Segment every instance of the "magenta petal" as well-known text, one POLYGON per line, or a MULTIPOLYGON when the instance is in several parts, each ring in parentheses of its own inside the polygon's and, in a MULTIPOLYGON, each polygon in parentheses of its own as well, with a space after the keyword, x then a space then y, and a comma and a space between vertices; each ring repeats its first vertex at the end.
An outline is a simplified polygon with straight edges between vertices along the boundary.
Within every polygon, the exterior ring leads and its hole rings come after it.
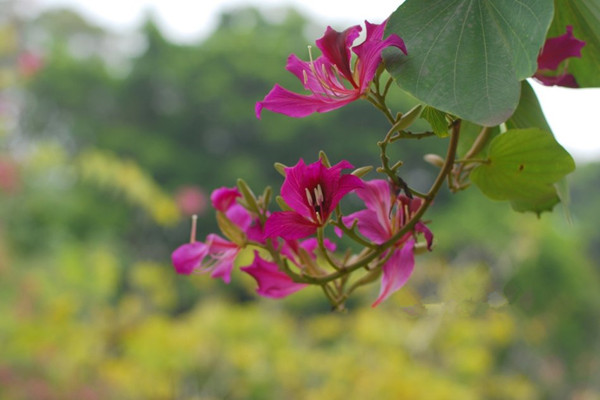
POLYGON ((236 199, 241 196, 237 188, 232 188, 222 187, 214 190, 211 194, 211 201, 214 208, 222 212, 226 212, 232 205, 236 204, 236 199))
POLYGON ((320 57, 312 62, 308 62, 301 60, 293 54, 288 59, 286 69, 295 75, 303 84, 306 89, 317 95, 323 95, 324 97, 341 99, 347 96, 355 96, 354 90, 347 89, 340 83, 334 71, 330 62, 324 57, 320 57), (328 82, 325 86, 323 82, 328 82))
POLYGON ((256 115, 259 120, 263 108, 292 117, 301 118, 316 112, 327 112, 341 107, 355 100, 359 96, 350 96, 346 98, 337 99, 314 95, 302 95, 295 93, 289 91, 276 84, 273 88, 262 101, 256 103, 255 111, 256 115))
POLYGON ((239 268, 243 271, 251 275, 256 281, 258 285, 257 293, 263 297, 276 298, 283 298, 304 288, 306 285, 293 282, 289 276, 279 270, 276 263, 266 261, 259 256, 258 252, 255 251, 255 255, 253 263, 250 266, 239 268))
POLYGON ((392 46, 399 48, 404 54, 408 54, 403 40, 398 35, 392 34, 387 39, 382 40, 386 23, 387 21, 381 24, 371 24, 365 20, 367 31, 367 37, 363 43, 353 48, 353 50, 358 57, 359 63, 357 67, 359 70, 359 80, 361 84, 361 91, 365 90, 373 79, 377 69, 382 60, 381 55, 382 51, 387 47, 392 46))
POLYGON ((357 189, 356 193, 359 198, 364 201, 367 208, 375 213, 378 223, 387 231, 391 232, 390 217, 390 213, 392 206, 392 201, 390 183, 385 180, 372 180, 364 183, 363 188, 357 189))
POLYGON ((429 228, 422 222, 418 221, 420 222, 417 222, 414 229, 418 232, 423 233, 424 236, 426 240, 428 250, 431 251, 431 247, 433 243, 433 234, 429 228))
POLYGON ((543 70, 556 70, 559 66, 561 62, 570 57, 581 57, 581 49, 586 45, 585 41, 578 40, 573 35, 573 26, 566 26, 566 33, 557 37, 547 39, 537 59, 538 65, 538 69, 543 70))
POLYGON ((343 217, 342 221, 346 227, 351 227, 355 220, 358 220, 357 227, 360 233, 367 238, 377 244, 382 244, 392 237, 391 226, 389 223, 389 218, 385 223, 381 223, 377 214, 371 210, 366 209, 354 213, 347 216, 343 217))
POLYGON ((236 203, 228 209, 225 213, 226 217, 243 231, 245 232, 251 224, 253 222, 253 218, 248 211, 248 210, 241 205, 236 203))
POLYGON ((357 25, 349 28, 340 33, 328 26, 322 38, 319 39, 315 42, 324 55, 332 64, 334 64, 343 76, 356 87, 358 86, 354 81, 350 65, 351 55, 350 49, 354 41, 359 35, 362 28, 357 25))
POLYGON ((298 213, 291 211, 286 211, 284 212, 275 212, 268 218, 265 224, 265 236, 273 238, 278 237, 289 240, 299 239, 314 234, 319 226, 304 218, 298 213))
POLYGON ((566 73, 558 76, 546 76, 542 74, 539 70, 533 77, 542 84, 546 86, 559 86, 571 88, 580 88, 576 81, 574 76, 570 74, 566 73))
MULTIPOLYGON (((316 256, 314 253, 318 246, 318 242, 316 238, 310 238, 300 242, 300 246, 305 249, 314 259, 316 256)), ((325 238, 324 241, 324 245, 326 249, 332 252, 336 250, 337 247, 335 243, 331 242, 329 239, 325 238)))
POLYGON ((334 189, 332 194, 330 198, 330 202, 328 206, 329 211, 333 211, 343 197, 352 191, 363 187, 363 181, 355 175, 346 174, 341 176, 337 182, 333 185, 334 189))
POLYGON ((185 244, 177 248, 172 254, 172 263, 177 273, 187 275, 191 274, 193 270, 199 267, 208 253, 208 246, 201 242, 194 242, 185 244))
POLYGON ((379 296, 372 305, 373 308, 389 297, 393 293, 401 288, 408 280, 414 269, 414 255, 413 250, 415 243, 413 239, 406 242, 400 249, 396 249, 394 253, 386 263, 382 266, 383 274, 379 296))

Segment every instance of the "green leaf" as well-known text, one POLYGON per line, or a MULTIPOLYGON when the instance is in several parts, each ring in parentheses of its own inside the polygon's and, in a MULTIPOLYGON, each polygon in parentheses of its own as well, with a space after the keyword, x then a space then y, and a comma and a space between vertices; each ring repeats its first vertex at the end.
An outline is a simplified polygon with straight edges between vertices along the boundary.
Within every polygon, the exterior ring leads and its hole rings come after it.
POLYGON ((426 120, 430 124, 433 131, 438 137, 446 137, 449 135, 448 130, 448 122, 446 119, 446 113, 429 106, 426 106, 422 112, 421 118, 426 120))
POLYGON ((570 58, 568 68, 569 73, 573 74, 580 87, 600 87, 600 74, 597 69, 600 64, 600 2, 597 0, 555 0, 555 15, 552 24, 548 33, 548 37, 554 37, 562 35, 566 32, 566 26, 570 25, 573 26, 573 34, 577 39, 584 40, 586 43, 581 52, 582 58, 570 58))
POLYGON ((552 211, 553 207, 560 202, 560 198, 558 196, 554 187, 549 187, 547 191, 538 195, 536 198, 510 200, 511 206, 516 212, 523 212, 532 211, 539 215, 545 211, 552 211))
POLYGON ((513 115, 506 122, 507 129, 517 129, 536 128, 553 133, 546 119, 536 95, 528 82, 525 80, 521 82, 521 95, 518 107, 513 115))
POLYGON ((492 126, 502 123, 511 115, 517 106, 520 89, 519 81, 532 75, 537 70, 537 56, 542 45, 553 14, 552 0, 407 0, 391 16, 386 26, 386 34, 397 34, 404 39, 409 55, 405 56, 398 49, 389 48, 384 51, 385 66, 401 87, 428 105, 481 125, 492 126))
POLYGON ((487 164, 483 164, 474 169, 471 174, 471 179, 486 196, 498 200, 509 200, 513 202, 513 207, 519 211, 531 211, 540 212, 552 207, 557 201, 556 190, 553 185, 575 169, 574 161, 567 151, 556 141, 551 133, 535 128, 510 130, 494 138, 489 148, 487 164))

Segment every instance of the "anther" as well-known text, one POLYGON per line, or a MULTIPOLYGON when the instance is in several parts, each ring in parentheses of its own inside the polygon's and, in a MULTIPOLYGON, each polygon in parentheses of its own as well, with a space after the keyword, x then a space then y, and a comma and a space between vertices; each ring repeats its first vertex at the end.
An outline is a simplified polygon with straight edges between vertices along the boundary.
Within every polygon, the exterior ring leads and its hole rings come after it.
POLYGON ((324 198, 321 186, 318 184, 314 190, 316 203, 321 206, 324 200, 324 198))
POLYGON ((307 200, 310 206, 313 207, 313 201, 309 190, 307 189, 309 188, 305 188, 305 192, 307 200))

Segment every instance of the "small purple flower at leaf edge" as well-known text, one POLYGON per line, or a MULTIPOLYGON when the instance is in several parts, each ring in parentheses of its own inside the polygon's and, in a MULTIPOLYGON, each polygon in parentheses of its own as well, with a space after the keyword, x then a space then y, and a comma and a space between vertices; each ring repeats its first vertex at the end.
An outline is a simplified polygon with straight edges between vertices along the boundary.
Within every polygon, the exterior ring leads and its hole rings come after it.
POLYGON ((581 49, 585 46, 586 42, 578 39, 573 36, 573 26, 566 26, 566 33, 560 36, 547 39, 537 59, 538 69, 533 77, 545 86, 560 86, 574 88, 579 87, 574 76, 568 72, 568 67, 564 65, 560 68, 562 63, 569 58, 574 57, 581 57, 581 49))

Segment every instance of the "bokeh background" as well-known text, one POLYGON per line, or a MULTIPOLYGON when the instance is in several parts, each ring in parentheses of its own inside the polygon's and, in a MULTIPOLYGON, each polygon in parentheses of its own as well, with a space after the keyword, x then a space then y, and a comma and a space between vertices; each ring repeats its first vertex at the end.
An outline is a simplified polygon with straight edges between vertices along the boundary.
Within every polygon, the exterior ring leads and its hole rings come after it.
MULTIPOLYGON (((281 180, 272 163, 295 164, 300 156, 312 163, 321 149, 333 160, 347 159, 357 166, 378 164, 377 143, 387 124, 367 102, 357 102, 332 113, 296 120, 266 112, 260 122, 254 116, 254 105, 276 82, 298 90, 299 84, 283 67, 290 52, 302 55, 327 24, 292 9, 233 8, 221 15, 214 31, 198 42, 183 44, 167 39, 150 13, 138 30, 125 34, 94 24, 72 9, 50 9, 34 14, 20 12, 17 2, 3 2, 0 17, 0 399, 43 399, 549 399, 600 400, 600 164, 587 158, 569 178, 571 196, 568 206, 540 216, 514 213, 508 204, 489 201, 475 188, 453 195, 444 190, 427 216, 437 239, 434 252, 418 257, 416 273, 407 286, 375 310, 370 307, 379 287, 361 289, 348 304, 348 313, 332 313, 318 288, 308 288, 280 302, 256 297, 252 278, 236 271, 230 286, 201 275, 178 277, 169 263, 171 250, 188 240, 190 214, 199 213, 199 238, 217 229, 207 196, 218 186, 233 186, 241 176, 259 193, 267 184, 278 190, 281 180)), ((443 140, 396 144, 393 152, 407 164, 402 177, 416 187, 427 187, 437 171, 421 160, 424 152, 444 152, 443 140)), ((400 109, 408 106, 402 96, 392 100, 400 109)))

